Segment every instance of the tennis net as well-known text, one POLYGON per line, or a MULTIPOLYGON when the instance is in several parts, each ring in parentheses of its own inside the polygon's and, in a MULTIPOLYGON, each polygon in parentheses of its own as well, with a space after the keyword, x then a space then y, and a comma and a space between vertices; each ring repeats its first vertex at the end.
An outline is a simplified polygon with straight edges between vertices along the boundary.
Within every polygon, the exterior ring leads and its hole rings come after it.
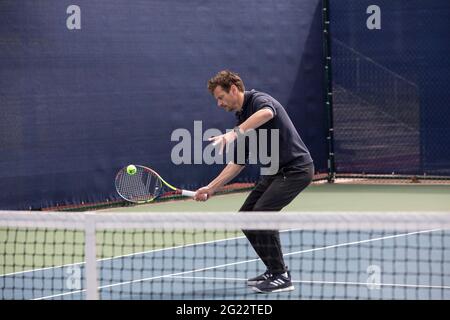
POLYGON ((93 212, 0 212, 0 298, 5 299, 133 299, 191 300, 196 299, 221 300, 294 299, 450 299, 450 212, 445 212, 331 212, 273 213, 263 212, 241 213, 144 213, 131 212, 117 213, 93 212), (257 295, 247 284, 247 279, 265 271, 265 267, 243 234, 241 229, 280 230, 285 262, 291 273, 295 291, 257 295))

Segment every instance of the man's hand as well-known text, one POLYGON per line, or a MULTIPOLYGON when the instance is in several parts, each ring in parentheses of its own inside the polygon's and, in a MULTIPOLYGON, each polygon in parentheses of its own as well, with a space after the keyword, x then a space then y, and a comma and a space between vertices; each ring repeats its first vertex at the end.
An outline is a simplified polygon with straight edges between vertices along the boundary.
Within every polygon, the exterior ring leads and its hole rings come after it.
POLYGON ((194 195, 194 200, 199 201, 207 201, 215 192, 213 189, 207 186, 206 186, 197 190, 195 196, 194 195))
POLYGON ((235 140, 237 139, 237 135, 234 131, 230 131, 226 133, 221 135, 209 138, 209 141, 213 141, 213 146, 219 145, 219 152, 220 156, 223 152, 223 150, 226 146, 226 151, 228 151, 229 145, 231 143, 235 140))

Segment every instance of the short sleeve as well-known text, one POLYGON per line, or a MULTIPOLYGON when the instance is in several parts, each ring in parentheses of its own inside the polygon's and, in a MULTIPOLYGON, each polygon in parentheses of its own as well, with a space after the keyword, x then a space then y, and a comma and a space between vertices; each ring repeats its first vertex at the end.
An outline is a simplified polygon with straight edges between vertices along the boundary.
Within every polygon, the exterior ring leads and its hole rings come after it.
POLYGON ((272 100, 267 97, 261 96, 254 98, 253 104, 254 112, 267 108, 273 111, 274 117, 277 115, 276 107, 274 105, 272 101, 272 100))

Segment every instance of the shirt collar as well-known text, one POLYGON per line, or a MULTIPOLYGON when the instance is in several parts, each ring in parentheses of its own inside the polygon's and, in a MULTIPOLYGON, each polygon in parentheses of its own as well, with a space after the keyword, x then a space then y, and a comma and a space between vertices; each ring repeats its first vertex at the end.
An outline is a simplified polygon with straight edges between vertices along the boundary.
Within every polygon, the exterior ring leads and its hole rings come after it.
POLYGON ((245 112, 249 105, 251 98, 255 91, 253 88, 251 91, 245 91, 244 94, 244 98, 243 105, 240 111, 236 112, 236 116, 238 117, 245 112))

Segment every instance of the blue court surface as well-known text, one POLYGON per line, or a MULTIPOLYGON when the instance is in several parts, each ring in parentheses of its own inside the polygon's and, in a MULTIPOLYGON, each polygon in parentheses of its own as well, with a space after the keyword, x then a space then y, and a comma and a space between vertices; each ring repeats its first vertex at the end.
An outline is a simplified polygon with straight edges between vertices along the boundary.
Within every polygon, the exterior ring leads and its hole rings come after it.
MULTIPOLYGON (((159 299, 170 300, 199 299, 212 300, 281 299, 285 300, 310 299, 450 299, 450 232, 441 230, 424 230, 412 232, 311 231, 290 230, 281 233, 286 263, 291 271, 295 289, 289 292, 266 294, 256 294, 246 283, 247 278, 263 272, 265 268, 256 255, 245 237, 240 237, 161 249, 98 260, 99 284, 100 299, 159 299)), ((84 299, 84 263, 7 274, 0 277, 1 296, 6 299, 84 299)))

